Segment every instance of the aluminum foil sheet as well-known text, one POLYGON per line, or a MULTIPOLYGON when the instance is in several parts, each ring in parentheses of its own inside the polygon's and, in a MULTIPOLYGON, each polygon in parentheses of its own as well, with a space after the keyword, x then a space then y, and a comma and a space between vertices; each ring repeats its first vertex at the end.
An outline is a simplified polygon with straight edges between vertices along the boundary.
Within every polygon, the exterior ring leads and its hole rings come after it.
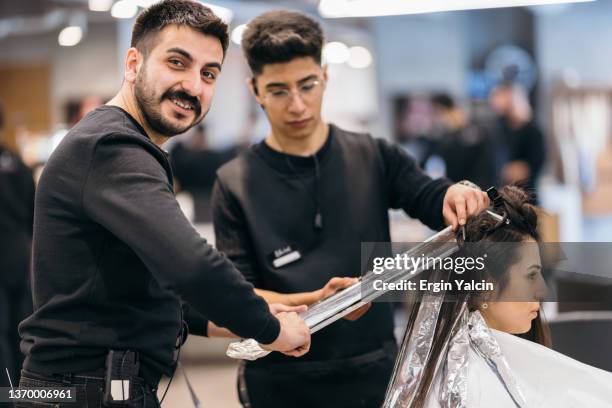
POLYGON ((443 351, 434 361, 431 355, 432 344, 436 335, 436 326, 441 323, 439 319, 440 310, 444 300, 443 293, 427 293, 418 305, 418 312, 413 324, 408 327, 396 362, 396 366, 382 407, 387 408, 413 407, 418 393, 425 394, 428 399, 437 378, 442 378, 440 403, 445 407, 464 407, 462 403, 466 400, 467 390, 466 380, 467 376, 467 351, 469 347, 467 322, 468 314, 466 302, 459 305, 459 312, 453 321, 444 323, 450 325, 450 329, 446 338, 435 338, 443 351), (427 366, 432 367, 433 372, 431 376, 433 380, 427 388, 420 389, 424 376, 425 370, 427 366))
POLYGON ((468 388, 467 384, 468 368, 468 356, 470 345, 468 321, 469 317, 469 313, 465 304, 459 320, 459 326, 454 335, 450 341, 445 361, 440 388, 439 403, 442 408, 467 408, 467 397, 468 388))
MULTIPOLYGON (((301 314, 312 334, 366 304, 385 294, 385 292, 373 290, 372 280, 377 279, 387 282, 397 282, 407 278, 413 278, 425 271, 421 268, 414 271, 408 271, 400 269, 387 271, 382 275, 375 275, 371 273, 366 273, 359 282, 347 288, 324 300, 311 305, 307 311, 301 314)), ((405 252, 409 256, 421 256, 445 258, 458 250, 458 245, 440 245, 455 242, 455 233, 450 226, 429 238, 425 241, 405 252)), ((240 342, 234 342, 230 344, 226 353, 230 358, 252 360, 265 356, 270 353, 253 344, 255 340, 244 340, 240 342), (248 341, 248 345, 241 345, 241 343, 248 341)))
POLYGON ((433 376, 440 385, 438 395, 430 395, 431 389, 423 390, 428 398, 437 398, 441 408, 468 408, 468 379, 469 369, 468 358, 470 350, 474 350, 478 355, 485 359, 518 408, 528 408, 526 400, 498 344, 478 311, 469 313, 465 302, 462 306, 459 317, 454 323, 448 341, 443 346, 442 358, 438 361, 430 361, 431 346, 439 314, 439 303, 434 300, 424 298, 414 323, 413 329, 406 333, 386 397, 382 408, 408 408, 413 407, 419 385, 423 378, 424 370, 428 366, 434 370, 433 376))
POLYGON ((243 341, 231 343, 227 350, 226 355, 231 358, 238 359, 243 359, 252 361, 265 356, 271 352, 261 348, 261 347, 257 341, 253 339, 247 339, 243 341))
POLYGON ((398 363, 391 380, 391 384, 384 401, 383 408, 398 407, 410 407, 415 397, 415 392, 422 378, 424 370, 428 362, 439 313, 443 298, 439 296, 428 295, 424 297, 411 330, 407 331, 397 358, 398 363))

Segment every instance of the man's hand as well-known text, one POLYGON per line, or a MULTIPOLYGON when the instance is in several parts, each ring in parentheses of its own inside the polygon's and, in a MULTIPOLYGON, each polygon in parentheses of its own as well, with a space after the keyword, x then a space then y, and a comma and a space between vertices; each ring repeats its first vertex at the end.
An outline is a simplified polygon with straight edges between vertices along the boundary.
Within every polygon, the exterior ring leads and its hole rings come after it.
POLYGON ((305 312, 308 308, 308 306, 304 305, 293 306, 289 306, 279 303, 273 303, 268 305, 271 313, 276 316, 278 314, 282 312, 291 312, 300 313, 305 312))
POLYGON ((447 191, 444 198, 443 207, 443 216, 447 225, 452 225, 454 231, 459 227, 465 225, 467 218, 480 212, 489 206, 489 199, 486 193, 477 189, 460 184, 453 184, 447 191))
POLYGON ((309 330, 304 321, 294 312, 279 312, 276 316, 280 323, 281 329, 278 337, 273 343, 266 345, 261 345, 263 349, 273 351, 278 351, 284 354, 296 357, 302 356, 309 351, 311 338, 309 330))

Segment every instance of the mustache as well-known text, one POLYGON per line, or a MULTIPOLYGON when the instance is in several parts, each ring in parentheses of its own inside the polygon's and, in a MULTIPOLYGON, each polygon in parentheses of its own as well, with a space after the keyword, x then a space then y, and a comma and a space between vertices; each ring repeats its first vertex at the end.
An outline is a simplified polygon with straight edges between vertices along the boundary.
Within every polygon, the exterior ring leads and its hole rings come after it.
POLYGON ((163 94, 161 99, 176 99, 183 100, 187 102, 193 106, 197 117, 201 114, 201 104, 197 98, 190 95, 183 91, 177 90, 168 90, 163 94))

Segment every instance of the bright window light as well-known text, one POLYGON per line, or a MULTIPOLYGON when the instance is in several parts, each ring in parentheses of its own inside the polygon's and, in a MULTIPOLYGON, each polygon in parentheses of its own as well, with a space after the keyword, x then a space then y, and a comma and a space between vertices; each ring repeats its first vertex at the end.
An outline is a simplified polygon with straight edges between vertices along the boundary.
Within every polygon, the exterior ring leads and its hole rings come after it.
POLYGON ((129 19, 135 17, 138 11, 137 3, 129 0, 120 0, 113 5, 111 9, 111 15, 116 18, 121 19, 129 19))
POLYGON ((372 62, 372 56, 370 52, 367 48, 360 46, 354 46, 349 48, 349 58, 347 62, 350 67, 358 69, 367 68, 372 62))
POLYGON ((231 37, 231 41, 240 46, 244 32, 246 30, 247 26, 246 24, 242 24, 237 26, 232 30, 231 37))
POLYGON ((349 49, 344 43, 340 42, 329 42, 324 46, 323 51, 323 60, 328 63, 333 64, 341 64, 345 62, 349 59, 350 55, 349 49))
POLYGON ((202 2, 202 4, 210 8, 214 14, 216 14, 222 20, 227 24, 230 24, 233 18, 234 13, 231 9, 224 7, 211 4, 202 2))
POLYGON ((73 46, 77 44, 81 41, 83 33, 81 28, 78 26, 68 26, 61 30, 58 36, 58 41, 59 45, 68 47, 73 46))
POLYGON ((330 18, 353 17, 368 17, 392 15, 413 14, 439 12, 459 10, 479 9, 509 7, 527 6, 584 2, 589 2, 595 0, 401 0, 320 0, 318 11, 323 17, 330 18))

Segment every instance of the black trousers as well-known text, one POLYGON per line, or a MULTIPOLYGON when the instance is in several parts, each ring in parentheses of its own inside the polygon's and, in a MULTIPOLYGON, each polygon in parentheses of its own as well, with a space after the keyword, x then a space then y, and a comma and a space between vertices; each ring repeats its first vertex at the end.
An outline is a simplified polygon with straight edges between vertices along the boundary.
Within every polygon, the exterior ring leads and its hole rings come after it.
MULTIPOLYGON (((67 374, 61 375, 42 375, 29 372, 24 370, 21 376, 20 387, 29 388, 47 387, 60 388, 67 388, 72 387, 76 388, 76 402, 56 403, 26 402, 19 402, 15 404, 15 408, 103 408, 103 400, 104 377, 95 375, 71 375, 67 374)), ((134 401, 128 408, 161 408, 156 394, 156 390, 148 385, 141 379, 135 379, 133 389, 134 401)))
POLYGON ((389 380, 391 376, 397 351, 394 343, 385 348, 345 360, 306 362, 296 362, 273 364, 265 366, 242 363, 238 374, 238 391, 243 408, 378 408, 382 405, 389 380))

